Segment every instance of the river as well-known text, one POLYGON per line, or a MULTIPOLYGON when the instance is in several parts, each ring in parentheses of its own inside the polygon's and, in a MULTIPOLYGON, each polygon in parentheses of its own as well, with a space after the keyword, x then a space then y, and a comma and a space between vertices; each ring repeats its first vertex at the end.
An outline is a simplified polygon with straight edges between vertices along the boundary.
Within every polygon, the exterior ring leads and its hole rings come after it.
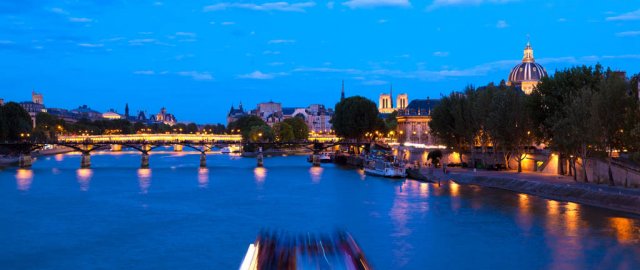
POLYGON ((343 228, 352 234, 375 269, 640 269, 640 219, 622 213, 488 188, 459 185, 445 180, 442 185, 421 183, 411 180, 392 180, 363 175, 362 171, 329 164, 314 168, 301 156, 265 158, 265 168, 255 168, 255 159, 217 154, 208 155, 208 169, 199 169, 199 155, 194 153, 153 152, 150 159, 151 169, 139 169, 140 154, 125 151, 118 153, 97 153, 92 156, 92 169, 79 169, 80 155, 72 153, 38 158, 29 171, 11 167, 0 170, 0 265, 4 269, 58 269, 117 268, 155 269, 162 268, 185 269, 237 269, 248 247, 262 228, 293 233, 330 233, 343 228))

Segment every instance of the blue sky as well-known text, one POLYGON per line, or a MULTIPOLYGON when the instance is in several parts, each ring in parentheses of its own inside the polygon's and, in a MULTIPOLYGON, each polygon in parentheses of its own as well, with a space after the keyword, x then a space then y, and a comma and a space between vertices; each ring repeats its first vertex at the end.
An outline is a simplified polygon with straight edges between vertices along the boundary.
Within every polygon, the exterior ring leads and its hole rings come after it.
POLYGON ((242 101, 246 108, 263 101, 278 101, 290 107, 319 103, 332 107, 339 100, 341 80, 345 80, 347 95, 363 95, 374 100, 393 83, 394 93, 408 93, 410 98, 435 98, 471 84, 478 85, 507 78, 511 67, 521 60, 523 47, 530 35, 536 59, 550 72, 574 65, 599 63, 632 74, 640 72, 640 1, 622 0, 593 1, 577 0, 552 1, 530 0, 412 0, 290 1, 186 1, 78 0, 74 1, 30 0, 4 0, 0 5, 0 99, 20 101, 28 100, 32 89, 43 93, 47 107, 74 108, 84 103, 101 112, 113 108, 122 113, 127 102, 132 112, 143 110, 155 114, 163 105, 181 121, 196 121, 200 123, 224 122, 229 107, 242 101))

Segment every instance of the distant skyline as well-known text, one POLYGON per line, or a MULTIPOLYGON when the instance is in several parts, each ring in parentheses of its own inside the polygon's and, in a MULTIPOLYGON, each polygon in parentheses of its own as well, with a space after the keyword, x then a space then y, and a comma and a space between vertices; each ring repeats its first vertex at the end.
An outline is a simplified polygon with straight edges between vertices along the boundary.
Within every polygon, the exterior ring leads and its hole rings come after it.
POLYGON ((536 59, 549 73, 575 65, 600 63, 615 70, 625 70, 630 75, 640 72, 640 6, 638 1, 616 0, 605 1, 463 0, 408 1, 402 0, 296 1, 160 1, 90 0, 84 1, 16 0, 0 2, 0 97, 8 101, 30 101, 32 89, 43 94, 46 106, 72 109, 84 104, 103 113, 112 108, 123 114, 127 102, 132 115, 141 109, 154 114, 163 106, 180 121, 194 121, 200 123, 224 123, 230 106, 242 102, 246 109, 252 109, 258 102, 277 101, 288 107, 305 107, 316 102, 332 108, 340 99, 341 81, 345 81, 346 96, 361 95, 376 101, 380 93, 387 92, 392 82, 394 94, 408 93, 410 99, 440 96, 464 88, 467 84, 481 85, 506 79, 511 68, 520 60, 529 35, 536 59))

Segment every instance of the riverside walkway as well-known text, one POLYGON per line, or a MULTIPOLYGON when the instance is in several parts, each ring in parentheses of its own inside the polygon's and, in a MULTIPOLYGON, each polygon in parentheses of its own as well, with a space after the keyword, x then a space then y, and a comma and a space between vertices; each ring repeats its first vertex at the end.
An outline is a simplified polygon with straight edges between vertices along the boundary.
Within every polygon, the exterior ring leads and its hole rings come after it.
POLYGON ((494 171, 477 170, 457 168, 448 168, 449 173, 444 175, 441 168, 434 170, 434 177, 442 180, 449 179, 461 184, 467 184, 504 189, 562 201, 568 201, 640 215, 640 189, 617 186, 610 186, 606 184, 584 183, 579 178, 577 182, 570 176, 534 172, 494 171))

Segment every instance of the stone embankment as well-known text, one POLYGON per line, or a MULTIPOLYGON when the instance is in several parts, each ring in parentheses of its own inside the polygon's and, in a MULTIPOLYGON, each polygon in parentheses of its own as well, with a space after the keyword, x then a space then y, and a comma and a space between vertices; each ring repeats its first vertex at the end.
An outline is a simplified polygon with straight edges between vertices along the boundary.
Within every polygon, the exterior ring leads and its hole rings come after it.
POLYGON ((447 178, 451 178, 456 182, 462 184, 468 184, 503 189, 532 195, 560 201, 566 201, 630 213, 640 216, 640 190, 620 187, 612 187, 608 186, 577 182, 568 177, 547 174, 531 173, 493 172, 462 170, 458 169, 450 173, 447 178))

